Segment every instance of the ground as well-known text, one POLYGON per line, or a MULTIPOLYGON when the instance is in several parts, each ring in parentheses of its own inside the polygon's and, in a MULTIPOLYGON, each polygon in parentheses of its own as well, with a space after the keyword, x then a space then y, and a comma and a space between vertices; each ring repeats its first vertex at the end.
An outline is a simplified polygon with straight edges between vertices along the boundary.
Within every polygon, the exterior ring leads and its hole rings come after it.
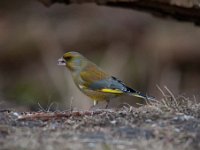
POLYGON ((167 97, 166 95, 161 100, 148 103, 137 108, 127 105, 122 106, 121 108, 103 109, 95 109, 88 111, 80 111, 70 110, 61 112, 61 111, 52 112, 46 111, 21 113, 9 110, 1 110, 0 115, 0 149, 6 149, 4 150, 15 149, 31 150, 36 149, 48 150, 55 149, 63 150, 66 149, 72 150, 89 149, 104 150, 127 149, 142 150, 146 149, 151 150, 155 149, 160 150, 170 150, 174 149, 179 150, 191 150, 200 149, 200 104, 195 101, 183 97, 175 98, 172 96, 167 97))

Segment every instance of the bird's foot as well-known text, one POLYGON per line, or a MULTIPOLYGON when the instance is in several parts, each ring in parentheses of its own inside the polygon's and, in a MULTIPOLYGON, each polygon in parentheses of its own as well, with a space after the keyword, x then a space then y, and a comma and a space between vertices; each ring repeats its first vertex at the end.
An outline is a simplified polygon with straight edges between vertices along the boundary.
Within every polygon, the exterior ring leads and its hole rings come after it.
POLYGON ((105 109, 107 109, 109 105, 110 100, 106 100, 107 104, 106 103, 105 109))

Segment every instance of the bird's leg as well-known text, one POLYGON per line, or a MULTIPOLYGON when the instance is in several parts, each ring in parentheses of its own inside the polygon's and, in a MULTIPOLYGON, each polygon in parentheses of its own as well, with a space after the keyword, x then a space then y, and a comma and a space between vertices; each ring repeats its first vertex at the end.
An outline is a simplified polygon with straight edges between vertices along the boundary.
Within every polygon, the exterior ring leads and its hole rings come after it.
POLYGON ((107 103, 105 108, 107 109, 109 104, 110 100, 106 100, 107 103))
POLYGON ((93 106, 96 106, 98 103, 98 101, 94 100, 93 102, 93 106))
POLYGON ((89 108, 91 109, 95 108, 95 107, 98 103, 98 101, 94 100, 93 101, 93 105, 89 108))

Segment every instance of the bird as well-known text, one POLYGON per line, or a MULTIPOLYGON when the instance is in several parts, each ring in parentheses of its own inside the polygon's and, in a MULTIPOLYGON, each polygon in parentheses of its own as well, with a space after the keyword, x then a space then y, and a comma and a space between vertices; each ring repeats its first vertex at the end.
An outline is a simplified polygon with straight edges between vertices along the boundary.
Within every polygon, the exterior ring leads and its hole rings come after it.
POLYGON ((78 89, 93 100, 93 106, 97 105, 99 101, 105 101, 107 102, 106 107, 107 108, 111 99, 120 96, 124 95, 128 95, 138 97, 144 99, 150 100, 154 99, 154 97, 148 96, 142 93, 131 88, 117 78, 108 74, 95 64, 78 52, 72 51, 65 53, 62 57, 58 59, 58 65, 65 66, 66 66, 71 73, 74 82, 78 89))

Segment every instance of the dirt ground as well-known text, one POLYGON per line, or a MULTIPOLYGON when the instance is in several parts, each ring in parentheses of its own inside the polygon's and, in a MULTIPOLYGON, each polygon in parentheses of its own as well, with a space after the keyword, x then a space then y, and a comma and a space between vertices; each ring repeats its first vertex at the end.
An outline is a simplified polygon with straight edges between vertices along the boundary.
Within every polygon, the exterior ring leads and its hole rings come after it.
POLYGON ((165 97, 159 101, 152 102, 137 108, 127 105, 122 106, 121 108, 103 109, 98 109, 87 111, 78 111, 72 110, 61 112, 57 111, 53 112, 42 111, 38 112, 29 112, 23 113, 7 110, 1 110, 0 115, 0 149, 8 150, 13 149, 33 150, 34 149, 48 150, 57 149, 62 150, 66 149, 73 150, 87 149, 106 150, 124 149, 141 150, 147 149, 168 150, 176 149, 177 150, 196 150, 200 149, 200 104, 194 101, 183 97, 176 98, 172 97, 165 97))

